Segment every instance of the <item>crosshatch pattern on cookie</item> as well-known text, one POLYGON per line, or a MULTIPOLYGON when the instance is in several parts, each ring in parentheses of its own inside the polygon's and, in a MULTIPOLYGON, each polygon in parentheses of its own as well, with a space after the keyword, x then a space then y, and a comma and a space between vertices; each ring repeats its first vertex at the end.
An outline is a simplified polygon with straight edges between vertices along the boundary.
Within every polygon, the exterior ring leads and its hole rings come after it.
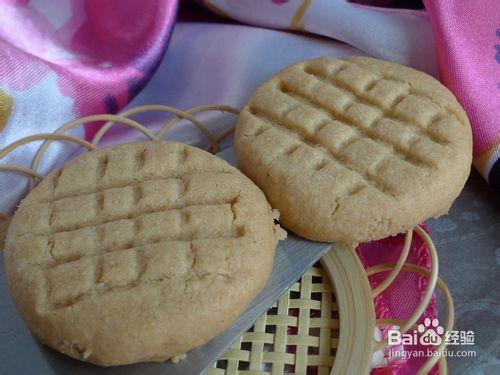
POLYGON ((404 192, 399 188, 397 179, 393 181, 392 176, 396 171, 417 179, 427 175, 440 165, 441 159, 435 155, 446 155, 450 150, 452 140, 450 136, 456 128, 464 126, 453 112, 443 108, 422 93, 416 93, 408 83, 368 71, 349 61, 330 60, 326 64, 320 59, 295 66, 281 73, 278 80, 271 81, 259 89, 259 94, 248 104, 248 112, 257 118, 259 126, 253 136, 274 136, 265 134, 269 129, 296 140, 293 147, 283 147, 283 153, 291 155, 300 147, 306 145, 321 151, 324 157, 318 164, 317 170, 325 169, 330 164, 351 174, 356 182, 346 193, 358 192, 361 186, 374 188, 389 197, 396 197, 404 192))
POLYGON ((231 246, 241 246, 243 242, 236 237, 220 238, 208 239, 210 238, 188 241, 167 241, 124 250, 84 257, 74 261, 63 263, 45 270, 49 300, 54 308, 58 308, 70 306, 91 295, 107 293, 114 289, 132 288, 142 284, 164 281, 175 278, 185 281, 185 287, 189 288, 189 282, 206 276, 228 277, 232 254, 224 248, 216 249, 231 242, 231 246))
POLYGON ((168 178, 151 180, 119 188, 107 189, 101 192, 74 196, 48 202, 31 204, 31 209, 19 212, 23 219, 31 221, 32 227, 25 227, 25 233, 20 231, 19 235, 28 234, 46 234, 55 235, 59 233, 81 229, 90 226, 101 225, 119 220, 133 219, 168 210, 185 210, 191 206, 216 206, 231 203, 237 199, 237 190, 240 179, 227 173, 204 173, 186 175, 180 178, 168 178), (228 181, 219 188, 221 178, 228 181), (196 189, 189 188, 194 185, 196 189))
POLYGON ((139 149, 136 153, 101 150, 98 158, 85 158, 78 160, 47 179, 48 183, 27 199, 16 215, 25 225, 18 227, 12 242, 17 259, 41 270, 44 274, 48 299, 53 309, 70 306, 91 295, 106 293, 114 289, 132 288, 143 284, 177 278, 184 281, 187 289, 190 281, 209 276, 228 277, 231 262, 235 262, 233 255, 249 247, 254 239, 245 226, 248 209, 244 206, 255 203, 254 198, 242 193, 243 178, 224 163, 209 163, 184 146, 175 144, 168 148, 159 148, 163 154, 157 152, 155 158, 148 156, 154 151, 154 145, 139 149), (68 187, 75 178, 87 178, 92 180, 92 185, 81 185, 76 190, 68 187), (116 170, 118 164, 125 178, 109 172, 116 170), (76 173, 83 168, 82 174, 76 173))

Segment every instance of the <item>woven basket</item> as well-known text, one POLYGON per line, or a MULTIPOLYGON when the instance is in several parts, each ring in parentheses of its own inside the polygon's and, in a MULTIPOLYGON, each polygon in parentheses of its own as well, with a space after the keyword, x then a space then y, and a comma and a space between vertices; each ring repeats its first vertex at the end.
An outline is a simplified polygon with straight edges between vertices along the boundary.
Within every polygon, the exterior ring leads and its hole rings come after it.
MULTIPOLYGON (((240 337, 219 359, 206 373, 209 375, 249 374, 253 375, 270 374, 276 375, 288 373, 305 374, 365 374, 369 372, 373 351, 385 345, 374 342, 374 330, 376 325, 392 324, 402 326, 408 322, 392 320, 375 320, 373 298, 383 290, 371 291, 368 281, 367 272, 363 269, 356 253, 344 247, 334 246, 315 266, 310 269, 263 315, 257 320, 253 327, 240 337)), ((411 264, 402 264, 400 270, 395 264, 378 266, 367 271, 369 276, 384 271, 392 271, 395 277, 387 276, 386 281, 393 281, 401 269, 405 270, 419 273, 431 279, 432 272, 411 264)), ((436 284, 445 298, 448 318, 445 330, 451 330, 453 323, 453 306, 449 292, 443 281, 437 277, 436 284)), ((447 364, 444 358, 433 357, 420 369, 419 374, 427 374, 439 359, 440 374, 447 374, 447 364)), ((427 302, 416 310, 427 307, 427 302)), ((420 316, 419 310, 412 315, 420 316)))
POLYGON ((370 288, 363 269, 354 251, 341 247, 336 247, 317 264, 306 272, 279 300, 268 312, 260 317, 249 331, 241 336, 229 350, 207 371, 207 375, 238 374, 273 374, 296 373, 301 374, 312 373, 322 375, 329 374, 332 368, 339 374, 360 374, 368 372, 371 357, 375 317, 370 288), (347 274, 361 276, 356 278, 358 282, 351 283, 352 277, 347 274), (335 292, 330 281, 330 277, 334 278, 335 292), (344 324, 350 321, 359 324, 344 324), (341 330, 340 322, 341 316, 343 324, 341 330))
MULTIPOLYGON (((207 371, 208 375, 229 374, 246 374, 250 375, 295 373, 300 374, 365 374, 369 372, 373 352, 385 348, 386 342, 374 342, 375 326, 398 325, 403 333, 413 328, 429 302, 436 285, 445 298, 447 313, 446 330, 451 330, 454 316, 451 296, 444 282, 437 277, 438 266, 436 252, 431 238, 418 226, 415 231, 426 243, 431 252, 432 270, 406 263, 413 231, 407 233, 401 255, 396 263, 381 265, 364 270, 354 249, 335 245, 315 266, 310 269, 244 334, 207 371), (373 298, 383 292, 403 269, 407 271, 418 273, 428 278, 427 290, 419 306, 407 321, 385 320, 375 320, 373 298), (372 291, 368 281, 369 275, 390 271, 383 282, 372 291)), ((37 170, 49 143, 55 140, 73 142, 90 150, 96 149, 100 140, 113 125, 119 123, 136 129, 152 140, 163 139, 170 128, 181 119, 186 119, 201 130, 209 142, 209 151, 218 152, 220 140, 231 134, 231 129, 215 137, 193 114, 209 110, 227 111, 238 115, 239 110, 226 106, 199 106, 184 111, 169 106, 156 105, 137 107, 116 115, 95 115, 79 119, 64 125, 51 134, 38 134, 17 141, 0 151, 0 159, 26 143, 43 140, 29 168, 0 163, 0 171, 18 172, 29 176, 29 191, 35 186, 36 179, 44 178, 37 170), (143 112, 158 111, 176 115, 155 134, 129 117, 143 112), (82 124, 96 121, 107 121, 90 142, 63 133, 82 124)), ((426 374, 439 359, 441 375, 446 373, 446 360, 434 355, 420 370, 419 374, 426 374)), ((8 214, 0 212, 0 242, 4 236, 9 220, 8 214)), ((437 350, 445 348, 443 343, 437 350)))

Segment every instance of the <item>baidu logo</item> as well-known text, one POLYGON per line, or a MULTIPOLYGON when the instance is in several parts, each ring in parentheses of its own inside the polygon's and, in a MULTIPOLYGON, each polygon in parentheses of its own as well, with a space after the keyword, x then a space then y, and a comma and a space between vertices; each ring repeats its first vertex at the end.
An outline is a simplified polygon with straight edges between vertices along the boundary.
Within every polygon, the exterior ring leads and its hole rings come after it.
POLYGON ((397 329, 389 329, 387 337, 389 348, 385 354, 387 358, 397 358, 405 360, 409 358, 416 357, 447 356, 445 357, 476 357, 477 354, 475 350, 467 350, 447 349, 451 346, 464 345, 474 345, 475 336, 474 332, 470 330, 466 331, 451 330, 446 332, 437 319, 426 318, 413 332, 402 333, 397 329), (406 349, 414 345, 425 346, 425 349, 406 349))
POLYGON ((439 325, 438 319, 432 319, 426 318, 423 323, 418 325, 417 330, 414 330, 413 333, 407 333, 403 334, 398 330, 388 330, 388 345, 416 345, 418 344, 427 346, 428 345, 436 346, 442 344, 443 338, 444 328, 439 325))
POLYGON ((421 345, 440 345, 442 342, 442 335, 444 332, 444 328, 439 325, 438 319, 432 319, 426 318, 423 324, 418 324, 417 330, 421 335, 419 340, 421 345))

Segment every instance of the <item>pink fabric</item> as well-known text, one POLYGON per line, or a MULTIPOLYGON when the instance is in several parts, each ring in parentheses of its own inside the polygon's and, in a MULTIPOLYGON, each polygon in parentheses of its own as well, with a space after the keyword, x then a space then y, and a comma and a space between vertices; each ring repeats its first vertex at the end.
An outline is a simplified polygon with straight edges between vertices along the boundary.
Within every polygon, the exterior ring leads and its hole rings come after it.
POLYGON ((433 28, 440 67, 440 73, 443 83, 455 94, 467 113, 471 121, 474 141, 474 161, 476 166, 483 175, 495 187, 500 190, 500 167, 498 161, 500 154, 500 11, 500 0, 457 0, 453 1, 445 0, 425 0, 425 4, 430 17, 431 24, 433 28))
MULTIPOLYGON (((407 271, 402 271, 388 289, 375 298, 375 308, 377 318, 389 318, 406 320, 410 317, 420 302, 427 287, 427 279, 420 275, 407 271)), ((379 264, 395 263, 400 256, 404 241, 404 235, 399 235, 382 240, 361 244, 356 249, 364 267, 368 269, 379 264)), ((379 368, 372 370, 372 375, 393 374, 415 374, 428 358, 412 358, 408 360, 389 360, 390 365, 385 368, 379 368)), ((419 265, 430 270, 431 263, 429 251, 425 244, 415 232, 414 234, 407 262, 419 265)), ((426 318, 435 318, 438 313, 434 296, 418 322, 420 323, 426 318)), ((386 278, 388 272, 373 275, 369 280, 373 289, 386 278)), ((403 348, 407 350, 425 350, 425 347, 418 346, 403 348)), ((438 373, 437 366, 432 373, 438 373)), ((387 332, 382 330, 383 334, 387 332)))
MULTIPOLYGON (((167 47, 177 10, 177 0, 109 0, 103 1, 81 0, 0 0, 0 148, 21 138, 37 133, 48 133, 67 122, 83 116, 99 113, 115 113, 129 102, 146 84, 160 63, 167 47)), ((0 211, 11 211, 25 191, 25 185, 21 177, 13 174, 4 175, 0 180, 0 211)), ((57 143, 42 164, 42 172, 49 170, 64 161, 75 148, 57 143)), ((35 145, 31 144, 1 161, 27 166, 34 152, 35 145)), ((84 129, 74 129, 71 134, 81 137, 84 129)), ((91 133, 92 124, 85 129, 91 133)))
POLYGON ((128 103, 151 75, 163 56, 176 8, 174 1, 162 2, 155 0, 147 0, 139 2, 132 0, 107 0, 106 2, 84 1, 86 2, 72 1, 67 3, 69 15, 62 25, 54 24, 51 20, 58 15, 50 15, 26 1, 8 1, 2 8, 2 21, 0 25, 0 41, 2 61, 0 65, 0 82, 12 89, 26 89, 36 84, 50 72, 55 72, 58 77, 58 85, 62 95, 73 97, 75 101, 74 114, 78 116, 93 113, 114 112, 128 103), (138 18, 142 22, 135 22, 138 18))

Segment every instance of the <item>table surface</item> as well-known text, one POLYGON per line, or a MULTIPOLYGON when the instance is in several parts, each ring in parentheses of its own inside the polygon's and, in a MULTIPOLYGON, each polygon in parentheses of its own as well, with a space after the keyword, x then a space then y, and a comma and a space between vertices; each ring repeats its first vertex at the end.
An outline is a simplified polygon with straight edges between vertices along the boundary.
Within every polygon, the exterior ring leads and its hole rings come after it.
POLYGON ((428 221, 439 258, 439 274, 447 284, 453 296, 456 316, 455 330, 475 331, 475 346, 463 348, 467 350, 475 350, 477 354, 476 358, 448 358, 448 365, 451 374, 500 374, 500 293, 498 288, 500 281, 500 195, 491 189, 477 173, 473 171, 462 193, 451 208, 449 215, 428 221))

